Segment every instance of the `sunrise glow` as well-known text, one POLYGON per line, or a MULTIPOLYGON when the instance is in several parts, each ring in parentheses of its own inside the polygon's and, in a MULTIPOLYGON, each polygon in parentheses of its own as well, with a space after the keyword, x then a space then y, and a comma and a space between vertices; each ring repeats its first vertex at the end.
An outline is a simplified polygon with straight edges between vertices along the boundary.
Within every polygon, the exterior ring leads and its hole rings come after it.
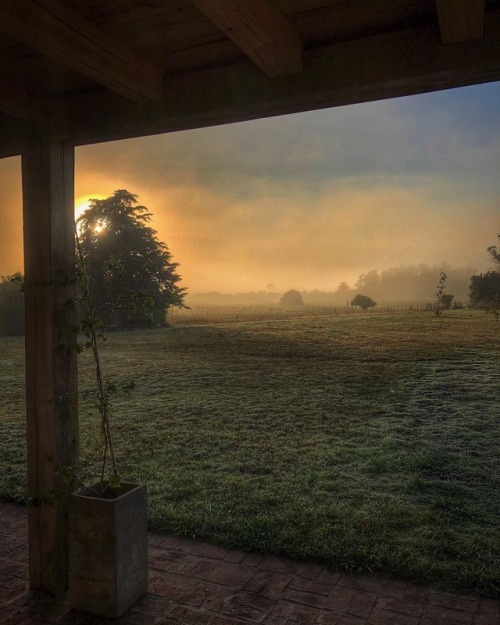
POLYGON ((75 220, 78 220, 89 207, 89 203, 91 199, 106 199, 107 196, 102 194, 90 194, 92 195, 81 196, 75 199, 75 220))
MULTIPOLYGON (((91 199, 106 199, 106 196, 101 194, 93 194, 90 196, 85 196, 77 198, 75 202, 75 221, 77 222, 90 207, 89 203, 91 199)), ((96 224, 94 228, 94 233, 98 234, 102 233, 106 228, 106 223, 101 223, 96 224)))
MULTIPOLYGON (((500 155, 498 96, 500 85, 494 84, 230 125, 79 147, 76 151, 75 215, 77 219, 88 209, 89 198, 105 199, 121 188, 135 194, 153 215, 149 226, 156 230, 158 239, 167 244, 189 293, 213 291, 238 293, 266 289, 269 283, 281 292, 291 289, 334 291, 345 280, 351 287, 361 274, 392 267, 447 264, 453 267, 471 267, 479 273, 491 270, 485 250, 497 240, 499 183, 498 166, 500 155)), ((23 270, 21 159, 1 159, 0 184, 5 197, 0 244, 0 276, 23 270)))

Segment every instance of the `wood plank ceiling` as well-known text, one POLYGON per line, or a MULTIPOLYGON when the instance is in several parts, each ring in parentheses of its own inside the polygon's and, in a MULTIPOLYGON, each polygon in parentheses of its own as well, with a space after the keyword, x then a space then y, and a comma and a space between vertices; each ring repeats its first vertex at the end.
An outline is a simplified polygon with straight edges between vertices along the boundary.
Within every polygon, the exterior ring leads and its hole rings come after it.
POLYGON ((0 157, 18 152, 25 138, 40 130, 58 139, 77 144, 143 135, 397 96, 500 79, 500 2, 496 0, 0 0, 0 157))

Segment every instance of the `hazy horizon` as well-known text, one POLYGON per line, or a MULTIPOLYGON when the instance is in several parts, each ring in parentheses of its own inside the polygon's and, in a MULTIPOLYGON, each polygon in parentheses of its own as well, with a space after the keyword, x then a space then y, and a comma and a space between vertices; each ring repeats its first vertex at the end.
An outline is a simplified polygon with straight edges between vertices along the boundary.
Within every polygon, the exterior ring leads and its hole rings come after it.
MULTIPOLYGON (((182 285, 192 293, 215 291, 230 293, 267 290, 270 284, 280 293, 289 289, 334 291, 342 280, 352 285, 361 273, 405 265, 448 265, 486 271, 492 268, 485 248, 495 243, 500 227, 499 194, 500 137, 499 82, 480 86, 229 125, 76 148, 76 204, 81 206, 88 197, 106 198, 117 189, 129 189, 153 214, 153 227, 168 246, 183 278, 182 285)), ((0 185, 4 199, 0 237, 0 274, 7 275, 22 269, 22 226, 20 158, 0 160, 0 185)))

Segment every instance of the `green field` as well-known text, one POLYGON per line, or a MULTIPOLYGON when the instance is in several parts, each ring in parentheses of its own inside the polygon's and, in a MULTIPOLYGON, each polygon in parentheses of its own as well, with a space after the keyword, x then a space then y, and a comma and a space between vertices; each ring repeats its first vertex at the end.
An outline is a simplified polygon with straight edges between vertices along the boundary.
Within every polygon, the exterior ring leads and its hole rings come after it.
MULTIPOLYGON (((444 588, 500 596, 500 326, 490 314, 453 310, 440 319, 431 313, 373 314, 214 324, 112 334, 103 346, 104 368, 112 380, 136 380, 133 394, 119 398, 114 409, 115 442, 122 474, 149 484, 149 518, 151 529, 200 537, 229 546, 316 560, 337 569, 381 571, 402 578, 436 584, 444 588)), ((11 499, 23 498, 24 448, 22 339, 0 339, 1 392, 0 417, 0 496, 11 499)), ((89 398, 81 398, 83 468, 86 474, 97 473, 95 449, 100 437, 89 398)), ((81 391, 91 388, 90 354, 81 355, 81 391)))

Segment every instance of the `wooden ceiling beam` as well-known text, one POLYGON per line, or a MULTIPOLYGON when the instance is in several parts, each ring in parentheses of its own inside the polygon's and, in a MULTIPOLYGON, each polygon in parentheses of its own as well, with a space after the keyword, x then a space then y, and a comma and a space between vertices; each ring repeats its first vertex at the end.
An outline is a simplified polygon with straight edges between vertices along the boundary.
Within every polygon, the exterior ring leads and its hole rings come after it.
POLYGON ((450 45, 482 38, 484 34, 484 26, 485 0, 436 0, 436 5, 441 34, 442 41, 444 45, 450 45))
POLYGON ((304 52, 304 72, 275 81, 267 79, 252 63, 217 68, 175 77, 167 97, 160 102, 138 106, 111 93, 61 100, 52 121, 51 131, 54 136, 77 145, 156 134, 325 108, 397 97, 500 80, 500 11, 486 13, 485 38, 460 46, 443 46, 435 24, 367 37, 361 40, 345 42, 304 52))
POLYGON ((298 37, 290 24, 275 9, 268 0, 192 0, 193 4, 219 28, 270 78, 283 77, 302 72, 302 47, 298 37))
POLYGON ((56 0, 1 0, 0 5, 0 31, 53 60, 85 76, 131 100, 140 101, 160 99, 162 91, 161 73, 157 68, 143 59, 69 7, 56 0))

